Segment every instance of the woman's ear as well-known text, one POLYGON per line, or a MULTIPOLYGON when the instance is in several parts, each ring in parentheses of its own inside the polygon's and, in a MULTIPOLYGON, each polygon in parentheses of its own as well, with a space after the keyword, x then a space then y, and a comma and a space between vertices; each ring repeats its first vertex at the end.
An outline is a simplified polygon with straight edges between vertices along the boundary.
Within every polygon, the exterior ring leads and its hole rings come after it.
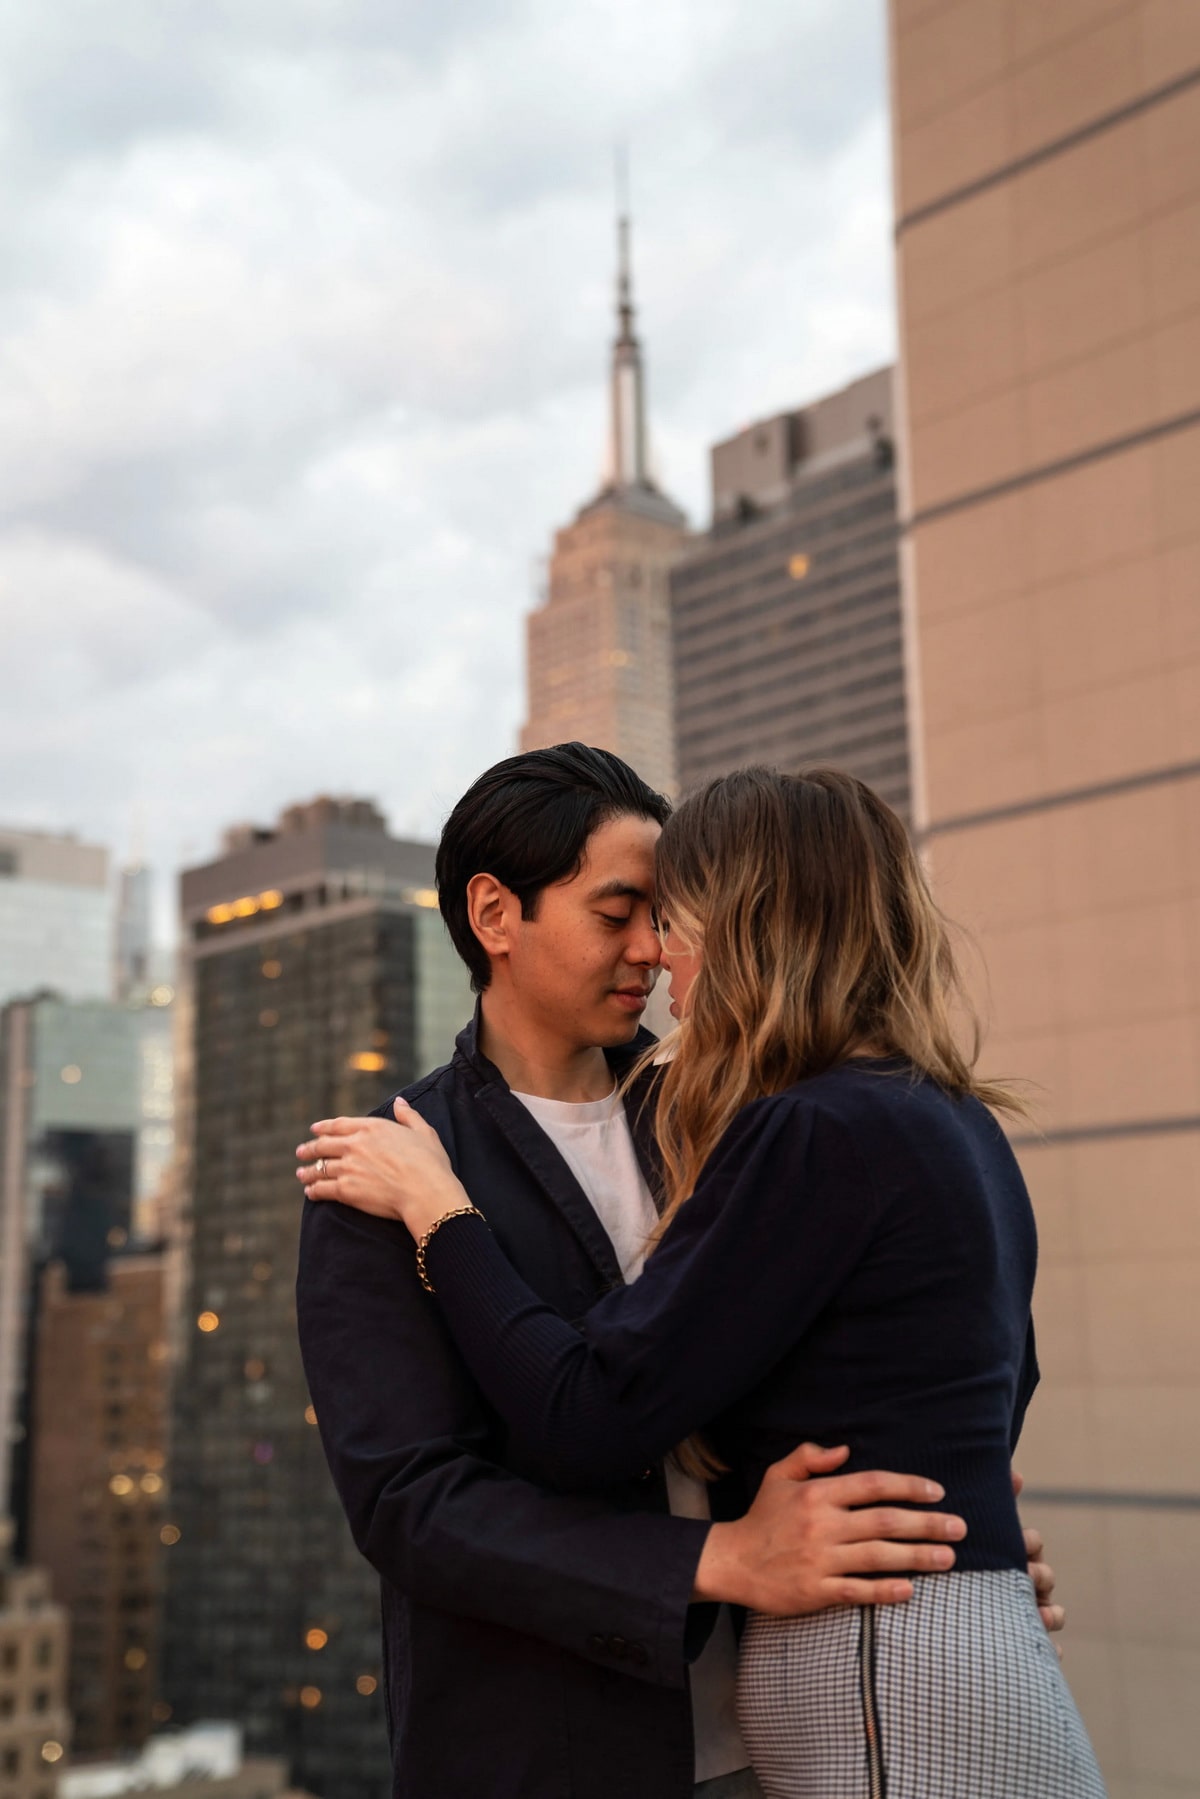
POLYGON ((466 892, 468 917, 472 931, 491 960, 506 958, 510 948, 510 929, 513 906, 520 907, 515 895, 492 875, 481 872, 470 879, 466 892))

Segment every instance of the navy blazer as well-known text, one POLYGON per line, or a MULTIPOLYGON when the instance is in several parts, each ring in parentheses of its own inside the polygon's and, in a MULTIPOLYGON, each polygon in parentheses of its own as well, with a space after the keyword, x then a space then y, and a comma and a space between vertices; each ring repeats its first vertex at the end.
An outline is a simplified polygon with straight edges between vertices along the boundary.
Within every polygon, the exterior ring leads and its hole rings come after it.
MULTIPOLYGON (((325 1453, 355 1541, 381 1578, 385 1692, 395 1795, 415 1799, 680 1799, 692 1792, 694 1754, 687 1666, 706 1636, 713 1609, 688 1604, 707 1525, 669 1516, 661 1469, 653 1468, 596 1496, 560 1494, 535 1481, 499 1414, 484 1401, 443 1323, 437 1304, 417 1282, 413 1244, 404 1226, 328 1202, 304 1202, 297 1293, 301 1352, 325 1453)), ((506 1254, 542 1300, 575 1319, 622 1280, 610 1240, 557 1149, 476 1046, 477 1019, 460 1034, 452 1062, 405 1091, 404 1098, 437 1130, 467 1191, 487 1191, 489 1220, 506 1254)), ((629 1110, 643 1167, 655 1184, 654 1147, 635 1094, 629 1110)), ((651 1038, 645 1032, 608 1058, 619 1076, 651 1038)))

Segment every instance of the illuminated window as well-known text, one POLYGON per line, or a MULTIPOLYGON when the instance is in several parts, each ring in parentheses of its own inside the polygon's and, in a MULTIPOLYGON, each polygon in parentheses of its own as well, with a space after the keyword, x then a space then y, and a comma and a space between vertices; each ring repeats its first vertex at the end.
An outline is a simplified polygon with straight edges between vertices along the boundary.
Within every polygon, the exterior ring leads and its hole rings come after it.
POLYGON ((167 1546, 173 1546, 179 1542, 182 1534, 178 1526, 171 1524, 164 1524, 160 1531, 160 1541, 167 1546))
POLYGON ((380 1072, 386 1067, 386 1058, 377 1051, 363 1051, 350 1056, 348 1066, 355 1070, 365 1072, 380 1072))
POLYGON ((220 1321, 218 1316, 214 1311, 206 1310, 201 1313, 197 1320, 199 1330, 205 1334, 215 1332, 219 1327, 220 1321))
POLYGON ((268 959, 262 963, 261 971, 264 977, 270 979, 278 979, 282 972, 282 963, 276 959, 268 959))
POLYGON ((305 1637, 305 1643, 307 1648, 312 1651, 322 1650, 328 1644, 328 1636, 326 1631, 319 1627, 314 1627, 307 1630, 305 1637))
POLYGON ((82 1069, 77 1065, 71 1064, 63 1067, 61 1071, 61 1080, 66 1084, 71 1085, 78 1084, 82 1079, 82 1069))
POLYGON ((322 1694, 320 1688, 312 1685, 307 1685, 301 1688, 299 1697, 301 1705, 308 1709, 314 1709, 322 1703, 322 1694))
POLYGON ((370 1696, 375 1693, 378 1684, 375 1677, 368 1674, 358 1676, 355 1683, 357 1692, 363 1696, 370 1696))
POLYGON ((788 572, 793 580, 803 580, 807 575, 810 568, 810 559, 808 555, 802 553, 798 553, 791 556, 788 565, 788 572))

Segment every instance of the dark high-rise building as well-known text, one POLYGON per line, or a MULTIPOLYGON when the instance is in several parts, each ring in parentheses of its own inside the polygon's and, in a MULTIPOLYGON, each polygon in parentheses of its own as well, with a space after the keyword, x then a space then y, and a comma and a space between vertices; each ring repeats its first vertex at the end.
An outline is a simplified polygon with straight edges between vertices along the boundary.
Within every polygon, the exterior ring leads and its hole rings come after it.
POLYGON ((366 1113, 387 1094, 444 1060, 471 1005, 466 976, 451 949, 436 908, 431 847, 392 839, 369 803, 324 800, 286 812, 275 829, 231 832, 222 858, 183 876, 182 899, 187 968, 183 1003, 191 1007, 190 1125, 180 1186, 190 1202, 184 1225, 188 1253, 173 1404, 171 1528, 178 1536, 168 1553, 164 1692, 178 1724, 216 1717, 241 1723, 252 1752, 287 1755, 298 1783, 328 1799, 369 1799, 390 1791, 380 1684, 378 1582, 355 1548, 326 1470, 297 1348, 294 1283, 301 1202, 293 1150, 318 1117, 366 1113))
POLYGON ((692 539, 670 576, 674 664, 677 774, 683 789, 748 762, 765 762, 786 769, 814 762, 829 762, 861 776, 908 817, 909 775, 896 500, 892 447, 892 371, 884 368, 809 406, 754 424, 712 450, 712 523, 707 533, 692 539))

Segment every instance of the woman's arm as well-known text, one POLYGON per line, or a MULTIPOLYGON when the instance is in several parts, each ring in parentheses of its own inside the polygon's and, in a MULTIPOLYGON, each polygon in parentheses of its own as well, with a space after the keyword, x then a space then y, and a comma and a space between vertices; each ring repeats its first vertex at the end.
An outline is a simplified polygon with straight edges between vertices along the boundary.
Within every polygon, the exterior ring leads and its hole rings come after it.
MULTIPOLYGON (((858 1151, 844 1127, 790 1095, 755 1102, 738 1115, 638 1282, 609 1294, 590 1311, 580 1333, 536 1297, 507 1261, 479 1217, 455 1218, 437 1230, 427 1244, 427 1269, 453 1334, 477 1383, 509 1423, 514 1435, 561 1487, 591 1487, 638 1473, 756 1384, 791 1346, 852 1269, 868 1242, 878 1215, 878 1201, 858 1151)), ((413 1144, 416 1168, 392 1182, 390 1203, 419 1238, 444 1211, 467 1203, 464 1191, 413 1144)))

